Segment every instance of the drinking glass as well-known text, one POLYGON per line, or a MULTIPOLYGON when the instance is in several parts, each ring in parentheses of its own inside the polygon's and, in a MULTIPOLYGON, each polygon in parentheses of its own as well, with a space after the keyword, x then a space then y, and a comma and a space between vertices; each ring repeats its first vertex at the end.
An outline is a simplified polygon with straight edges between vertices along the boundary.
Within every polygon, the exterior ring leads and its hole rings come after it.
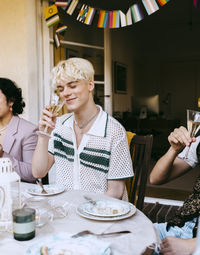
MULTIPOLYGON (((51 89, 50 96, 49 104, 50 108, 50 111, 54 114, 58 113, 60 111, 64 104, 64 101, 60 98, 59 91, 54 89, 51 89)), ((38 131, 38 133, 43 135, 50 136, 47 132, 48 130, 48 126, 46 126, 44 130, 45 131, 38 131)))
MULTIPOLYGON (((200 112, 192 110, 187 110, 187 125, 188 131, 190 135, 191 138, 195 136, 199 130, 200 126, 200 112)), ((190 147, 187 147, 185 154, 185 157, 187 160, 188 156, 188 155, 190 147)))

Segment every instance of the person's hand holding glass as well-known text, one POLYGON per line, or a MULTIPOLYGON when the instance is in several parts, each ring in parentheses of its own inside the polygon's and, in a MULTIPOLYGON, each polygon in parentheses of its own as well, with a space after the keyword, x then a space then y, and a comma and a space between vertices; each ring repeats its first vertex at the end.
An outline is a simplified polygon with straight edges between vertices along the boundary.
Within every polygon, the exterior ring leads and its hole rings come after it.
POLYGON ((64 101, 62 99, 59 95, 59 90, 53 89, 52 87, 51 91, 50 96, 49 106, 46 107, 43 111, 43 112, 42 116, 39 122, 39 129, 38 134, 44 135, 46 136, 50 136, 52 129, 54 129, 55 125, 55 122, 57 115, 58 117, 58 113, 64 105, 64 101))
MULTIPOLYGON (((199 131, 200 125, 200 112, 192 110, 187 110, 187 126, 189 134, 191 138, 194 138, 198 131, 199 131)), ((185 157, 186 159, 188 158, 188 154, 189 152, 190 146, 188 146, 185 153, 185 157)))

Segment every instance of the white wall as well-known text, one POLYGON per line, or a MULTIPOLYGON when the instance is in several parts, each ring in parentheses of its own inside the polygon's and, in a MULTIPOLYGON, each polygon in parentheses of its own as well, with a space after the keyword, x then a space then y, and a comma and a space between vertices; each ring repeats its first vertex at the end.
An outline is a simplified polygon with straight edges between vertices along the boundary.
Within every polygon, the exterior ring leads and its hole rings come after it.
POLYGON ((26 105, 23 116, 27 119, 35 123, 38 123, 38 113, 37 109, 38 103, 38 93, 37 89, 38 79, 37 60, 37 49, 36 18, 36 0, 5 0, 1 2, 0 29, 1 38, 0 36, 0 76, 9 78, 15 81, 22 89, 23 95, 26 105))

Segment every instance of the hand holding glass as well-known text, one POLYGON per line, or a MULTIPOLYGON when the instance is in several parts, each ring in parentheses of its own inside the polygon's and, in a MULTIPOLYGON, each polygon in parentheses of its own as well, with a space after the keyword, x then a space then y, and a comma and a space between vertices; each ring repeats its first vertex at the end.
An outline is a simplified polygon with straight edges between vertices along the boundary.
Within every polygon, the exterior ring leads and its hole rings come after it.
MULTIPOLYGON (((187 125, 188 131, 190 135, 191 138, 195 137, 195 136, 199 130, 200 126, 200 112, 192 110, 187 110, 187 125)), ((188 157, 188 155, 190 147, 187 147, 185 155, 186 160, 188 157)))
MULTIPOLYGON (((51 89, 50 100, 49 104, 51 113, 54 114, 58 113, 60 111, 64 104, 64 101, 60 98, 59 94, 60 93, 56 90, 51 89)), ((44 130, 45 131, 38 131, 38 133, 44 135, 49 136, 51 135, 47 133, 48 129, 48 128, 47 124, 44 130)))

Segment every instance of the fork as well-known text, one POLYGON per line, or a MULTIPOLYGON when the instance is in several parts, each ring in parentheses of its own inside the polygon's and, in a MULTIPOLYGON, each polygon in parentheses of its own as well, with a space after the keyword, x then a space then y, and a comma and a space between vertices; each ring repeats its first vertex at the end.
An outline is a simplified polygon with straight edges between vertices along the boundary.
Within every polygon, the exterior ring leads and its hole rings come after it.
POLYGON ((102 236, 108 236, 122 234, 127 234, 132 232, 128 230, 124 231, 120 231, 107 233, 97 234, 92 232, 88 230, 83 230, 85 231, 82 231, 76 234, 71 236, 72 238, 76 238, 87 235, 91 234, 89 235, 102 236))
POLYGON ((82 196, 89 202, 93 204, 95 206, 96 205, 96 201, 86 195, 82 196))
POLYGON ((46 190, 45 190, 43 185, 41 181, 37 179, 36 182, 42 189, 41 193, 44 194, 48 194, 46 190))

